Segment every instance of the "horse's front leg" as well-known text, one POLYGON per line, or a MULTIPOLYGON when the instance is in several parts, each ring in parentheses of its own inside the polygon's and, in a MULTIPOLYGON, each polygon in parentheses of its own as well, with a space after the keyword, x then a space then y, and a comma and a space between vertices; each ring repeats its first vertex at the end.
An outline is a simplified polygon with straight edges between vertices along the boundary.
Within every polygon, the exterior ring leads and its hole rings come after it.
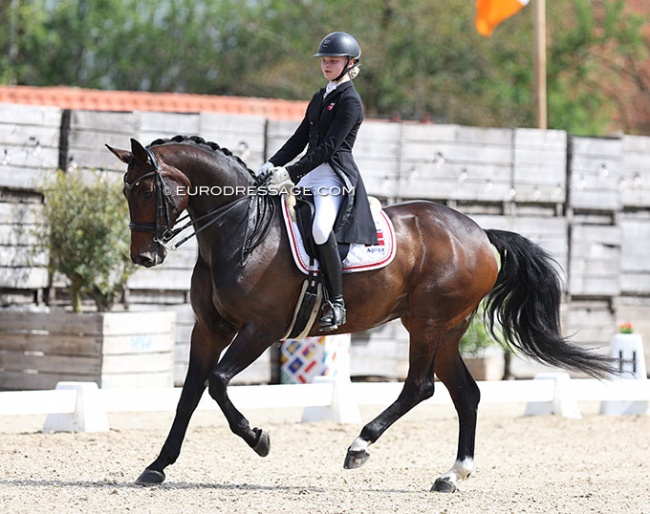
POLYGON ((177 460, 191 418, 198 404, 205 389, 208 376, 217 361, 222 350, 231 340, 232 336, 216 333, 197 321, 192 331, 189 362, 187 373, 180 397, 172 426, 158 457, 141 474, 135 482, 139 485, 156 485, 162 483, 165 479, 164 469, 177 460))
POLYGON ((270 440, 268 434, 259 428, 251 428, 249 422, 237 408, 232 403, 227 393, 227 387, 232 378, 242 371, 255 361, 272 342, 268 340, 268 332, 245 327, 238 334, 222 358, 209 375, 208 386, 209 394, 217 402, 225 416, 233 433, 239 436, 260 456, 267 456, 270 450, 270 440))

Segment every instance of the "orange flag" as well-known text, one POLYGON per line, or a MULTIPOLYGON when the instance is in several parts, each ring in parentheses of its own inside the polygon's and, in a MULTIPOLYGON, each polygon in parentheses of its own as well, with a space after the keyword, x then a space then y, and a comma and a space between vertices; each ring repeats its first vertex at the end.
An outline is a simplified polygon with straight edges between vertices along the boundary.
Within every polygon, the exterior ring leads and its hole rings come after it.
POLYGON ((475 22, 476 30, 482 35, 487 37, 491 36, 493 31, 500 23, 518 12, 529 3, 529 0, 476 0, 476 17, 475 22))

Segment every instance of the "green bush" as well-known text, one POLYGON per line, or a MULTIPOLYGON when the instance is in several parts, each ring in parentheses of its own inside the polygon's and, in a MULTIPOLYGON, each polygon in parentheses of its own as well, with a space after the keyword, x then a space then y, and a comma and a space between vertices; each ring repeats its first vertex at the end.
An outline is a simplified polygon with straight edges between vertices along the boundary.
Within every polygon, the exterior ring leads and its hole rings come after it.
POLYGON ((122 294, 128 278, 136 268, 129 259, 130 245, 130 235, 128 225, 128 208, 121 193, 121 185, 107 179, 106 175, 98 172, 88 172, 82 176, 80 171, 64 172, 59 170, 53 179, 43 187, 44 203, 43 218, 37 234, 40 244, 49 254, 49 268, 51 273, 57 272, 67 277, 74 311, 81 312, 82 299, 87 298, 94 300, 98 311, 108 311, 122 294))
MULTIPOLYGON (((507 353, 511 350, 506 346, 502 345, 494 339, 490 331, 489 326, 484 317, 485 313, 481 303, 467 330, 461 339, 459 347, 462 354, 475 357, 481 354, 482 350, 492 346, 502 346, 507 353)), ((498 336, 500 333, 500 327, 497 322, 495 326, 498 336)))
POLYGON ((465 355, 478 356, 482 350, 490 346, 499 344, 491 337, 488 328, 483 321, 482 316, 476 315, 472 320, 467 330, 460 340, 460 352, 465 355))

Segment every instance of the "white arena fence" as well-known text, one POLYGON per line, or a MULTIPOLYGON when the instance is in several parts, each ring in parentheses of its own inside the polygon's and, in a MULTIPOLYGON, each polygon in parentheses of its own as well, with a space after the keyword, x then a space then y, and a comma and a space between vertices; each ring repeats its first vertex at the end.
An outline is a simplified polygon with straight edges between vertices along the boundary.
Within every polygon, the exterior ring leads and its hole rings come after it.
MULTIPOLYGON (((0 392, 0 416, 47 415, 43 431, 105 431, 109 429, 106 413, 151 412, 174 412, 181 393, 181 388, 145 389, 99 389, 95 383, 73 382, 60 382, 55 390, 37 391, 0 392)), ((575 418, 581 417, 579 402, 601 402, 600 414, 648 414, 648 402, 650 398, 650 380, 634 380, 601 381, 593 379, 570 379, 567 373, 543 373, 530 380, 478 382, 481 393, 481 404, 526 404, 525 415, 537 415, 552 414, 575 418)), ((302 421, 314 421, 328 419, 343 423, 360 423, 359 406, 387 406, 396 399, 402 387, 401 382, 367 383, 353 383, 348 380, 319 377, 313 384, 231 386, 228 393, 236 407, 245 409, 304 408, 302 421)), ((450 405, 452 400, 444 386, 438 382, 434 396, 423 403, 450 405)), ((198 411, 218 411, 218 406, 206 392, 198 407, 198 411)))

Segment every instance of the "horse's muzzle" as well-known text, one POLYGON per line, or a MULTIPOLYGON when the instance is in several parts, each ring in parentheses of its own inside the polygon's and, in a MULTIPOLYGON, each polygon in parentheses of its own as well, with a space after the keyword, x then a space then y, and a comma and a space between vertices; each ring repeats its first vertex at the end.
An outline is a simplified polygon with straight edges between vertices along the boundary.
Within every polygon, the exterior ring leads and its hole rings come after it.
POLYGON ((158 251, 151 251, 141 252, 136 254, 132 254, 131 257, 132 261, 136 264, 149 268, 156 266, 160 264, 165 260, 166 255, 166 251, 163 247, 159 247, 158 251))

